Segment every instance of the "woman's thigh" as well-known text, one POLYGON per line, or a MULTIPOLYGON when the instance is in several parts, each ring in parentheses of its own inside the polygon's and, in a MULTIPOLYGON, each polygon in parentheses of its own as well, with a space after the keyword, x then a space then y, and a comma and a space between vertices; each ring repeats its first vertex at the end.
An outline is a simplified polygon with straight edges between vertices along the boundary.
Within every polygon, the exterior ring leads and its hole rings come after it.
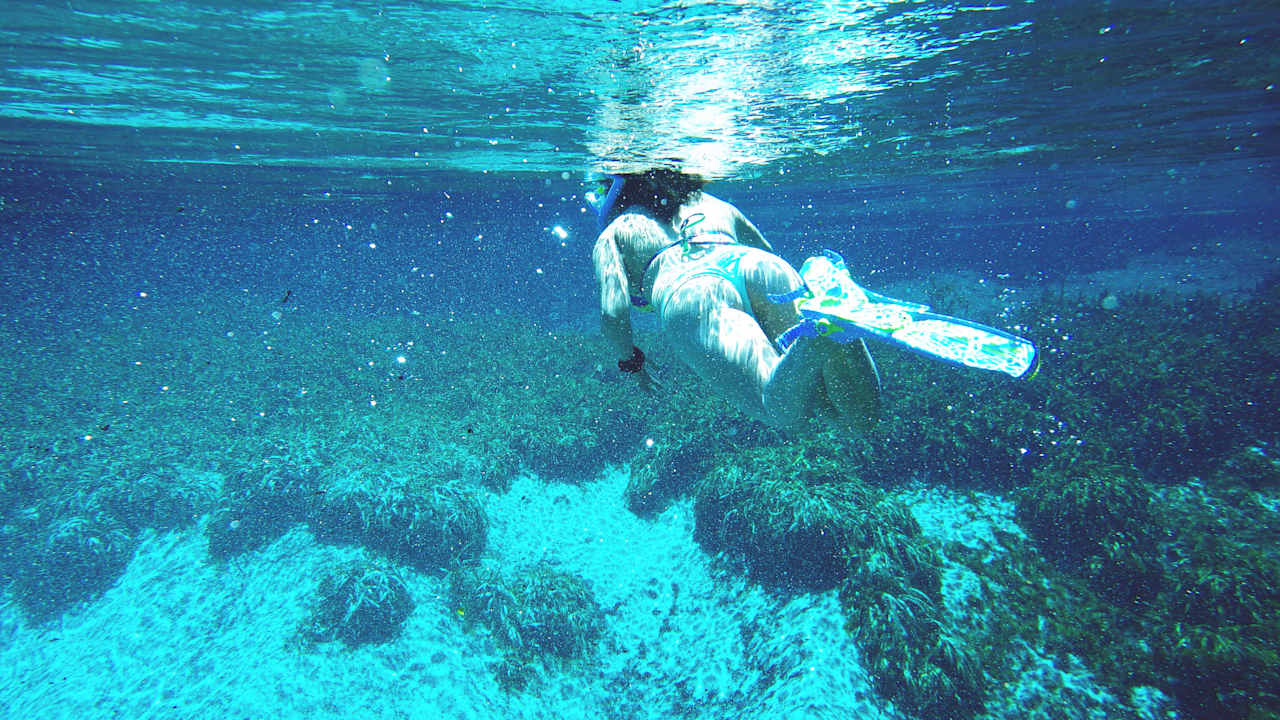
POLYGON ((709 275, 692 277, 671 293, 663 305, 661 318, 664 334, 680 353, 682 358, 699 377, 744 411, 756 417, 763 417, 762 391, 779 359, 779 354, 754 317, 743 304, 734 285, 724 278, 709 275))
POLYGON ((742 257, 739 268, 743 276, 749 297, 750 309, 767 337, 773 340, 799 322, 800 318, 792 303, 774 303, 769 296, 789 293, 801 287, 803 283, 797 271, 788 263, 777 255, 762 250, 754 249, 742 257))

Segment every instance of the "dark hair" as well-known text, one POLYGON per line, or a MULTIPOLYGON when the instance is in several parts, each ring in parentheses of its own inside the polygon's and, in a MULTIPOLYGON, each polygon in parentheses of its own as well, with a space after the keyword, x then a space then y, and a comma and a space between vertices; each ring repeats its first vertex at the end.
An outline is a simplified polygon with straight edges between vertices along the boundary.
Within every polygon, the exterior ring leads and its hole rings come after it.
POLYGON ((639 206, 645 208, 661 221, 668 223, 672 222, 679 207, 700 191, 706 182, 702 177, 683 173, 669 168, 652 168, 641 173, 621 174, 625 182, 616 200, 614 207, 619 211, 624 211, 630 207, 639 206))

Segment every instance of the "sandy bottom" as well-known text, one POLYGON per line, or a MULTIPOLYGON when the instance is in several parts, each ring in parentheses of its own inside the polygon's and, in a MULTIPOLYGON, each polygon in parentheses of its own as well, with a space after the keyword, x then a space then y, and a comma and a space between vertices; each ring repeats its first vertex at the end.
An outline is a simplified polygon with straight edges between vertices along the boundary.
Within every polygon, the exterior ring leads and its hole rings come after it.
MULTIPOLYGON (((520 477, 509 492, 488 498, 491 532, 487 556, 510 572, 541 562, 586 578, 607 615, 608 627, 595 655, 582 663, 546 665, 524 692, 506 692, 493 677, 502 654, 483 629, 466 630, 447 602, 445 579, 408 572, 403 574, 418 605, 398 640, 351 650, 337 643, 310 647, 296 639, 324 574, 362 556, 364 549, 322 545, 301 525, 271 545, 222 567, 210 564, 200 531, 147 535, 126 573, 106 595, 51 626, 27 628, 12 605, 0 610, 0 702, 9 717, 48 718, 550 718, 904 718, 875 693, 850 638, 834 592, 779 597, 749 582, 728 560, 708 556, 693 540, 692 504, 682 500, 654 519, 639 519, 623 506, 626 473, 614 470, 593 483, 569 485, 520 477)), ((1029 646, 1023 655, 1022 681, 992 695, 988 718, 1036 717, 1028 708, 1058 708, 1053 717, 1106 718, 1116 702, 1092 683, 1087 669, 1053 661, 1029 646)), ((917 484, 902 495, 929 536, 992 553, 1004 552, 996 532, 1020 535, 1010 502, 981 494, 963 494, 917 484)), ((943 576, 947 606, 960 613, 981 584, 973 571, 953 563, 943 576)), ((1167 702, 1156 692, 1152 706, 1167 702)))
POLYGON ((541 561, 588 579, 610 623, 595 657, 570 667, 549 667, 522 693, 499 689, 491 669, 502 657, 483 630, 466 630, 446 602, 444 578, 404 573, 418 606, 397 641, 348 651, 341 643, 308 648, 295 640, 324 572, 361 556, 362 549, 321 545, 301 525, 264 549, 219 568, 208 562, 203 536, 197 531, 147 535, 126 573, 106 595, 49 627, 27 628, 11 605, 0 611, 0 700, 10 717, 72 718, 269 717, 471 718, 730 717, 892 718, 870 688, 833 593, 777 598, 742 580, 737 572, 710 558, 692 541, 692 505, 681 502, 653 520, 638 519, 623 506, 624 473, 614 472, 579 487, 520 477, 508 493, 490 498, 491 535, 488 555, 510 571, 541 561))

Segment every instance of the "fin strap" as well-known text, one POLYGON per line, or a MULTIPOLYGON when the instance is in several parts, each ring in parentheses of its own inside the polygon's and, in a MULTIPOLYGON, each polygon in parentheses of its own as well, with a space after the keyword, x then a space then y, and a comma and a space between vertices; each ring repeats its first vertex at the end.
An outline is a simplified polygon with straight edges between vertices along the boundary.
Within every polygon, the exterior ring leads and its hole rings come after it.
POLYGON ((801 287, 789 292, 777 294, 770 293, 767 296, 772 303, 779 304, 789 303, 811 294, 809 288, 802 284, 801 287))
POLYGON ((806 318, 783 333, 776 340, 776 344, 786 353, 796 341, 803 337, 817 337, 820 333, 814 320, 806 318))

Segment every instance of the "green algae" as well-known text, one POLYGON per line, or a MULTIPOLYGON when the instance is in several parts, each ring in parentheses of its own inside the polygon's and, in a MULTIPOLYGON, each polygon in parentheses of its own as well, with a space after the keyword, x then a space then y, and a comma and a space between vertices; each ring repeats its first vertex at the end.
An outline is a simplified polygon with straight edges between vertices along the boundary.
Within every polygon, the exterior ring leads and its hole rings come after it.
MULTIPOLYGON (((67 342, 40 373, 10 358, 1 361, 16 381, 50 388, 23 400, 0 429, 7 472, 0 476, 0 570, 33 623, 52 618, 110 589, 140 532, 198 526, 208 535, 211 557, 227 560, 271 542, 288 528, 305 523, 319 539, 362 546, 380 560, 422 572, 457 571, 484 557, 483 500, 525 470, 551 481, 588 482, 608 465, 631 463, 630 507, 651 516, 682 495, 692 497, 703 547, 740 562, 754 579, 784 592, 835 589, 881 694, 918 715, 964 717, 999 704, 1025 645, 1050 658, 1078 657, 1116 696, 1149 684, 1171 691, 1186 714, 1242 717, 1276 711, 1278 609, 1275 502, 1279 320, 1274 300, 1245 306, 1205 297, 1122 296, 1118 311, 1051 297, 1016 309, 1009 319, 1042 344, 1047 364, 1034 381, 1013 383, 931 364, 889 350, 876 352, 886 384, 886 418, 868 436, 844 437, 817 425, 803 438, 788 438, 739 417, 703 390, 650 338, 664 392, 650 397, 601 368, 602 341, 505 319, 398 319, 347 322, 290 314, 275 323, 250 302, 222 314, 106 318, 94 343, 67 342), (1007 552, 994 559, 956 547, 938 548, 907 518, 897 493, 912 476, 1013 497, 1031 540, 1003 537, 1007 552), (980 587, 961 618, 945 611, 938 576, 955 563, 969 569, 980 587), (41 585, 33 568, 52 569, 68 587, 41 585), (66 548, 107 547, 96 559, 66 548)), ((527 650, 510 650, 496 673, 514 688, 537 674, 527 650)), ((537 648, 536 657, 561 657, 553 639, 520 638, 510 648, 537 648)), ((516 581, 502 574, 489 585, 511 588, 516 581)), ((568 617, 593 615, 585 600, 568 617)))
POLYGON ((349 648, 390 642, 400 635, 407 619, 417 608, 405 582, 394 568, 386 563, 366 560, 353 563, 326 575, 321 581, 317 597, 308 619, 299 630, 299 637, 307 643, 340 642, 349 648))
POLYGON ((449 603, 466 627, 482 626, 503 650, 503 659, 493 670, 503 688, 514 691, 524 690, 540 670, 579 662, 591 656, 604 631, 604 616, 588 584, 578 576, 539 564, 509 575, 491 563, 478 563, 460 568, 450 575, 449 603))

